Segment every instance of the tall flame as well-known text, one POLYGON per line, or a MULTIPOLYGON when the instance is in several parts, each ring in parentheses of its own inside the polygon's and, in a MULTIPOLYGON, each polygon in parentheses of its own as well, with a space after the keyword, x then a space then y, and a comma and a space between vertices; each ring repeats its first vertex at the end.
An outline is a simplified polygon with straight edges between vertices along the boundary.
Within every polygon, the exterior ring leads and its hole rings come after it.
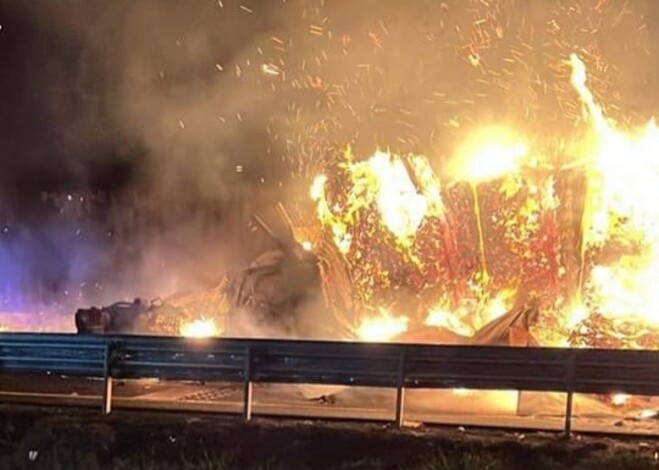
POLYGON ((653 119, 641 133, 626 133, 619 129, 615 120, 606 117, 603 111, 586 85, 586 67, 575 53, 570 58, 573 69, 572 82, 584 105, 585 114, 593 126, 594 132, 588 147, 593 149, 588 168, 588 185, 585 210, 582 225, 583 237, 582 250, 605 248, 621 252, 613 261, 598 263, 592 268, 584 286, 585 302, 590 310, 613 320, 637 320, 659 326, 659 291, 654 287, 659 275, 659 207, 657 203, 659 174, 659 133, 653 119))
POLYGON ((385 309, 380 309, 380 314, 376 316, 371 316, 363 319, 357 329, 356 333, 359 339, 370 342, 380 342, 389 341, 407 330, 409 319, 404 316, 393 316, 390 312, 385 309))

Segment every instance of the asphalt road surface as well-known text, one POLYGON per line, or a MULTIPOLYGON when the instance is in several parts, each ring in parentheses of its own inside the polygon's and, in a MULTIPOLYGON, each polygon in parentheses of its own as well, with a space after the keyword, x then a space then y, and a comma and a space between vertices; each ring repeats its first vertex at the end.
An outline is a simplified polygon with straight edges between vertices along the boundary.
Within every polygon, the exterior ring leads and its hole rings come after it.
MULTIPOLYGON (((562 430, 564 423, 565 395, 542 393, 520 393, 511 391, 419 390, 407 390, 405 397, 405 425, 436 424, 469 427, 492 427, 525 430, 562 430)), ((394 390, 315 386, 254 384, 253 416, 280 416, 304 418, 342 419, 390 422, 394 416, 395 394, 394 390)), ((149 409, 211 412, 216 413, 241 413, 243 406, 243 384, 163 382, 142 379, 114 382, 113 407, 125 409, 149 409)), ((0 402, 66 406, 100 406, 103 381, 63 376, 32 376, 0 375, 0 402)), ((659 436, 659 420, 655 417, 641 418, 643 412, 650 414, 651 410, 659 409, 659 402, 655 399, 630 399, 627 405, 616 408, 595 397, 575 396, 573 426, 575 432, 648 435, 659 436)))

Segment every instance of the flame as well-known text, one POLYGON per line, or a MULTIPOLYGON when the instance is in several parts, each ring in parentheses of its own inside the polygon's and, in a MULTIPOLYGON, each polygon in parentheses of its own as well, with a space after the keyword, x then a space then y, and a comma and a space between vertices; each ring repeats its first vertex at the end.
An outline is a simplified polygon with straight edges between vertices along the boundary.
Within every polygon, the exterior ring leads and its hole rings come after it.
POLYGON ((378 151, 365 160, 356 160, 349 148, 341 160, 315 179, 309 192, 316 205, 316 217, 347 264, 354 290, 355 334, 365 340, 387 341, 417 326, 444 328, 465 337, 474 337, 479 330, 509 310, 521 292, 537 297, 554 296, 543 308, 540 327, 532 332, 542 345, 582 347, 659 347, 659 290, 654 288, 654 280, 659 278, 659 208, 656 185, 659 180, 659 130, 652 119, 642 130, 624 129, 608 116, 587 84, 586 66, 575 53, 569 57, 572 85, 582 103, 587 132, 573 140, 568 153, 576 160, 559 164, 545 156, 540 147, 511 129, 500 125, 472 133, 444 170, 450 184, 444 185, 426 157, 378 151), (575 213, 580 220, 576 257, 563 245, 564 217, 575 213), (382 310, 380 316, 364 315, 375 306, 416 302, 415 316, 397 318, 382 310), (562 197, 566 188, 584 198, 583 211, 579 203, 563 206, 562 197), (578 172, 586 184, 576 186, 566 170, 578 172))
POLYGON ((217 337, 221 332, 213 320, 207 319, 198 319, 193 321, 182 324, 178 333, 183 337, 196 338, 217 337))
POLYGON ((468 144, 463 147, 448 169, 455 179, 475 183, 488 181, 517 172, 520 168, 524 157, 528 155, 529 150, 528 145, 509 129, 498 127, 493 128, 486 128, 470 136, 468 144))
POLYGON ((638 415, 637 418, 642 420, 646 419, 650 419, 656 417, 659 413, 657 410, 649 409, 644 409, 646 410, 642 410, 638 415))
POLYGON ((642 132, 623 132, 613 119, 607 118, 587 86, 585 64, 573 53, 570 58, 573 69, 572 82, 584 105, 584 114, 594 128, 587 147, 593 149, 589 157, 586 208, 582 222, 583 250, 612 249, 616 245, 624 247, 616 251, 623 252, 611 261, 594 264, 584 284, 584 301, 592 313, 596 312, 613 321, 632 321, 656 327, 659 323, 659 292, 654 286, 659 274, 659 206, 656 202, 657 194, 656 183, 659 179, 659 131, 652 119, 642 132), (634 249, 624 249, 625 244, 634 249))
POLYGON ((331 229, 336 246, 344 254, 350 250, 353 237, 351 229, 362 211, 372 206, 376 206, 381 224, 390 232, 401 247, 410 247, 423 220, 428 217, 441 217, 444 210, 439 183, 428 161, 423 156, 411 156, 403 157, 386 152, 378 151, 366 161, 354 162, 351 150, 347 149, 342 167, 348 173, 351 183, 342 201, 331 205, 326 194, 327 176, 322 174, 315 178, 310 192, 311 198, 317 203, 317 215, 320 221, 331 229))
POLYGON ((571 307, 571 308, 568 312, 567 328, 572 329, 585 320, 589 317, 590 313, 588 309, 585 305, 579 304, 571 307))
POLYGON ((626 394, 621 393, 617 393, 612 395, 611 396, 611 402, 614 406, 619 407, 623 406, 628 403, 631 398, 631 396, 626 394))
POLYGON ((371 342, 384 342, 389 341, 403 333, 407 330, 409 319, 403 316, 394 317, 386 309, 380 309, 380 315, 364 318, 357 329, 356 334, 360 340, 371 342))
POLYGON ((465 318, 467 314, 464 310, 458 311, 451 310, 440 305, 439 305, 432 308, 424 322, 425 325, 443 328, 447 329, 462 336, 471 337, 475 334, 474 328, 468 324, 465 318))

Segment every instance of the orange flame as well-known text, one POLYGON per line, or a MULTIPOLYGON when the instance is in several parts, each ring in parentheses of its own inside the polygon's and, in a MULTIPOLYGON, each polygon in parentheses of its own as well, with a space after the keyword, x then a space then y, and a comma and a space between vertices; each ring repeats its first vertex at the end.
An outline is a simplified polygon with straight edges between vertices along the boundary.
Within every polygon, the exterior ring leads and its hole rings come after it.
POLYGON ((217 337, 221 332, 213 320, 207 319, 198 319, 193 321, 182 324, 180 328, 179 334, 184 337, 195 338, 217 337))

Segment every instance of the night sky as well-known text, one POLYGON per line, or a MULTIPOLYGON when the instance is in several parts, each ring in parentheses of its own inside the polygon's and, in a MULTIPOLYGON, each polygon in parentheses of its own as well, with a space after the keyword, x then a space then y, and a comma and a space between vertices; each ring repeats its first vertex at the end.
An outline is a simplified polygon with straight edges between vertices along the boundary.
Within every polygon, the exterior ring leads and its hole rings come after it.
MULTIPOLYGON (((77 0, 58 3, 38 0, 34 2, 7 1, 0 3, 0 16, 3 25, 0 44, 2 109, 0 119, 2 134, 2 190, 9 199, 23 199, 43 190, 70 190, 92 188, 117 190, 153 176, 144 167, 147 156, 156 152, 147 134, 157 123, 149 122, 164 118, 163 114, 175 111, 190 90, 207 90, 216 74, 215 64, 202 49, 196 56, 189 56, 179 45, 190 28, 222 27, 219 18, 205 18, 209 2, 198 2, 186 17, 178 16, 178 10, 184 10, 183 2, 117 2, 110 6, 106 2, 77 0), (144 98, 140 87, 148 87, 153 101, 144 104, 144 115, 132 113, 126 101, 144 98), (148 69, 143 71, 131 64, 133 60, 148 69)), ((258 22, 251 22, 252 27, 233 31, 230 44, 220 39, 213 46, 213 57, 218 63, 230 62, 241 41, 247 41, 260 30, 258 22)), ((238 136, 229 144, 248 153, 264 141, 258 132, 248 130, 245 136, 238 136)), ((185 139, 173 135, 162 147, 172 152, 194 151, 185 139)), ((182 111, 176 119, 156 131, 176 133, 185 122, 186 113, 182 111)), ((218 151, 228 144, 207 136, 197 144, 218 151)))

